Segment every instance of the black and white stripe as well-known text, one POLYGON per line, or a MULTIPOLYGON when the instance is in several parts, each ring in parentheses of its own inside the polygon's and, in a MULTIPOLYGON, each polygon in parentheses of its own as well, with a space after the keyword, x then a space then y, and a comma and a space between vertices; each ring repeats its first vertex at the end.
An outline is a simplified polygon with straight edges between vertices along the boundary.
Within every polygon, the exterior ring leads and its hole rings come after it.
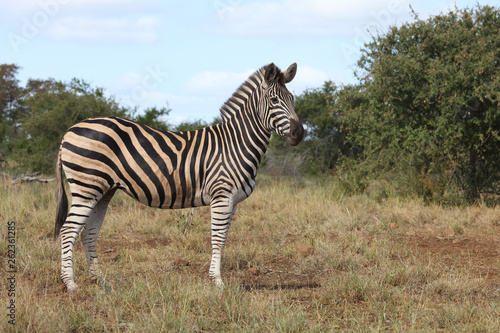
POLYGON ((297 67, 295 63, 282 73, 274 64, 265 66, 257 71, 245 81, 221 108, 222 123, 195 131, 181 132, 165 132, 124 119, 111 117, 87 119, 71 127, 63 137, 57 162, 58 204, 54 237, 61 236, 62 256, 62 280, 69 291, 76 290, 73 272, 73 246, 80 232, 91 274, 99 274, 96 248, 97 236, 105 215, 108 204, 117 189, 121 189, 141 203, 152 207, 175 209, 211 205, 211 217, 212 257, 209 276, 217 285, 221 285, 220 265, 222 252, 237 204, 249 196, 253 191, 258 166, 268 147, 272 130, 285 137, 290 145, 298 145, 303 138, 304 132, 293 108, 293 96, 284 86, 294 78, 297 67), (72 198, 72 203, 68 214, 68 203, 62 180, 62 170, 66 174, 72 198))

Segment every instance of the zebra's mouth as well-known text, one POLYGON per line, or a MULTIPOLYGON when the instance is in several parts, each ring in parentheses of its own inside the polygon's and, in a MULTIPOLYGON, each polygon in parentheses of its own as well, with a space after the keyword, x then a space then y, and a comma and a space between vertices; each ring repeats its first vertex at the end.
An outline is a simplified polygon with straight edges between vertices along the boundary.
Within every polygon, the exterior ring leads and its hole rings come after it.
POLYGON ((291 120, 290 118, 290 130, 288 135, 286 139, 289 145, 294 146, 298 145, 303 139, 305 134, 304 128, 303 127, 300 121, 292 118, 291 120))

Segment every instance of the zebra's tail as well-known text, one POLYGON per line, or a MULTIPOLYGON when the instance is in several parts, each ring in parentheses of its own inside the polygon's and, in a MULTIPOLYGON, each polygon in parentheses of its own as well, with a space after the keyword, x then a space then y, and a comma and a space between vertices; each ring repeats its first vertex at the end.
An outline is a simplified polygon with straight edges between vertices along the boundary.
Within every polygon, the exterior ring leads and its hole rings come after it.
POLYGON ((62 170, 61 151, 62 145, 61 147, 58 156, 56 164, 56 172, 57 188, 56 192, 57 204, 57 210, 55 222, 54 235, 54 241, 58 238, 61 229, 67 217, 68 211, 68 200, 66 194, 62 177, 62 170))

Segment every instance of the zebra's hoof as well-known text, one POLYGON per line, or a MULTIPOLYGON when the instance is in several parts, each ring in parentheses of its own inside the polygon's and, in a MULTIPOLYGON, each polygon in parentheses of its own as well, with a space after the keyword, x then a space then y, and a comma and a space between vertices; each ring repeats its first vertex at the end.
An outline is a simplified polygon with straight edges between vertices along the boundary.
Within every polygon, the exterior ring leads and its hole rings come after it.
POLYGON ((66 289, 68 293, 72 293, 77 291, 78 289, 78 285, 73 282, 74 283, 68 284, 66 285, 66 289))
POLYGON ((214 273, 210 272, 209 273, 209 277, 212 282, 218 287, 223 287, 224 284, 222 280, 220 274, 219 276, 214 273))

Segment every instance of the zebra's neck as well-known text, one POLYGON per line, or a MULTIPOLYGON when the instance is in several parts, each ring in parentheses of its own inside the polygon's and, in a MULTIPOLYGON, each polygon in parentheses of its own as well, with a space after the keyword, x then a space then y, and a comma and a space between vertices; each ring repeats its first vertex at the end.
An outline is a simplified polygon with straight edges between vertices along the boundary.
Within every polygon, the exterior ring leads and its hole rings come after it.
POLYGON ((225 121, 236 116, 236 115, 247 112, 257 112, 257 105, 254 104, 259 101, 260 87, 264 81, 263 72, 265 68, 261 68, 254 73, 245 81, 239 87, 225 103, 221 106, 220 111, 221 118, 225 121))
POLYGON ((263 72, 265 68, 261 68, 254 73, 244 82, 240 86, 225 103, 221 106, 220 111, 223 120, 222 124, 231 127, 230 131, 234 133, 236 139, 240 144, 239 150, 243 155, 251 156, 254 163, 258 166, 264 155, 268 147, 271 137, 271 133, 263 124, 258 112, 258 104, 261 98, 261 85, 264 81, 263 72))

